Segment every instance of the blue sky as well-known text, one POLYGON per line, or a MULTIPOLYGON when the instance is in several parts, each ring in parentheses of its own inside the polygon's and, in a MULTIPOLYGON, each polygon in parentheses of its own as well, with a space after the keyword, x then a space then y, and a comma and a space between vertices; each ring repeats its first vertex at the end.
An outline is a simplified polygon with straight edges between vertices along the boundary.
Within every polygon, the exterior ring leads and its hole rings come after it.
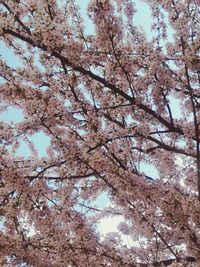
MULTIPOLYGON (((152 18, 151 20, 150 10, 147 4, 139 0, 135 1, 136 5, 138 11, 135 16, 134 22, 139 28, 144 30, 148 38, 151 39, 153 35, 151 28, 152 18)), ((40 156, 43 157, 46 155, 46 149, 50 143, 50 139, 42 131, 30 137, 30 140, 33 141, 38 151, 40 156)), ((18 109, 13 107, 9 107, 6 112, 0 113, 0 121, 4 121, 8 123, 19 122, 23 120, 23 113, 18 109)), ((10 49, 6 48, 4 44, 0 41, 0 55, 7 60, 8 64, 13 67, 16 67, 20 65, 20 61, 13 53, 10 49)), ((99 230, 101 233, 105 233, 113 231, 117 231, 117 224, 123 219, 116 217, 111 220, 102 220, 99 226, 99 230)), ((86 28, 86 32, 89 33, 94 32, 94 26, 86 15, 86 10, 89 0, 76 0, 81 9, 83 16, 86 28)), ((156 169, 152 166, 146 165, 145 163, 141 163, 140 167, 141 171, 143 171, 149 176, 158 178, 158 173, 156 169)), ((99 198, 93 203, 97 205, 101 208, 104 208, 109 202, 106 194, 104 193, 99 196, 99 198)), ((30 155, 29 149, 26 143, 22 140, 20 147, 17 152, 17 155, 22 155, 26 157, 30 155)), ((180 113, 179 102, 175 99, 171 99, 172 105, 172 110, 173 114, 179 117, 180 113)), ((170 28, 168 32, 169 40, 173 41, 173 32, 170 28)), ((0 82, 2 81, 0 77, 0 82)))

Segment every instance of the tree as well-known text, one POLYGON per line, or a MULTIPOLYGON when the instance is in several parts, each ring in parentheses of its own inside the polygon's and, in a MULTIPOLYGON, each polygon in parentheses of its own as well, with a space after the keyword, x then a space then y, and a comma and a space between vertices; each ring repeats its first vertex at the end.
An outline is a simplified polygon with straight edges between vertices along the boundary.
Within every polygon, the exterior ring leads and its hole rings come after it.
POLYGON ((23 121, 12 124, 1 122, 0 129, 1 142, 0 179, 0 214, 1 218, 0 237, 0 250, 1 266, 66 266, 114 266, 140 267, 157 266, 200 266, 200 150, 199 146, 200 102, 199 86, 200 82, 200 67, 199 50, 200 46, 199 7, 199 0, 168 1, 156 0, 147 1, 151 9, 154 22, 155 37, 150 41, 134 24, 135 4, 130 0, 91 0, 88 7, 88 14, 95 27, 95 33, 86 34, 83 19, 79 8, 73 0, 66 1, 61 5, 60 1, 50 0, 17 0, 5 0, 0 2, 1 40, 20 59, 21 65, 13 68, 2 56, 0 66, 1 79, 0 84, 1 110, 5 110, 9 106, 14 106, 23 111, 24 117, 23 121), (100 218, 121 215, 125 218, 120 224, 118 233, 108 235, 103 239, 95 228, 100 218), (30 136, 41 131, 50 137, 51 142, 46 157, 41 157, 30 140, 30 136), (17 156, 16 151, 22 139, 30 145, 32 153, 30 157, 17 156), (106 209, 94 207, 94 201, 101 193, 105 191, 110 200, 106 209), (139 168, 142 163, 154 166, 157 170, 159 178, 151 177, 139 168), (132 237, 135 242, 129 246, 123 243, 119 233, 124 234, 132 237), (175 33, 174 40, 170 42, 167 37, 167 21, 175 33), (173 110, 173 100, 180 104, 178 117, 173 110))

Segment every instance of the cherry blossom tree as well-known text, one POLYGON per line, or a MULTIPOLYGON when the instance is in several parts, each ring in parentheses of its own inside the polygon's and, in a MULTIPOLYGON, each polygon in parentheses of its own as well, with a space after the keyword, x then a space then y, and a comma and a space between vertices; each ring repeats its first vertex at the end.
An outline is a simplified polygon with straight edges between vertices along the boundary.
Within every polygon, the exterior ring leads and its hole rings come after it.
POLYGON ((94 33, 86 33, 81 10, 74 0, 63 1, 49 0, 6 0, 0 2, 0 41, 10 49, 20 61, 20 65, 16 67, 9 65, 5 57, 1 57, 0 66, 0 88, 1 112, 10 106, 20 109, 24 116, 22 122, 1 122, 0 127, 1 144, 0 149, 0 256, 1 266, 67 267, 120 266, 130 267, 167 266, 200 266, 200 116, 200 66, 199 51, 200 47, 199 0, 147 0, 152 12, 154 36, 150 41, 134 23, 135 5, 133 0, 91 0, 87 8, 88 15, 95 28, 94 33), (119 231, 102 237, 97 230, 98 222, 103 218, 109 218, 118 214, 125 219, 119 225, 119 231), (41 131, 50 138, 50 144, 45 157, 41 157, 30 137, 41 131), (24 139, 32 151, 30 156, 19 156, 16 152, 24 139), (109 199, 108 204, 105 208, 95 206, 95 201, 103 191, 109 199), (141 166, 142 162, 148 166, 154 166, 158 173, 158 177, 150 177, 141 166), (167 36, 168 23, 174 32, 174 40, 169 40, 167 36), (121 234, 128 236, 134 241, 128 245, 123 242, 121 234), (173 101, 179 104, 179 117, 174 110, 173 101))

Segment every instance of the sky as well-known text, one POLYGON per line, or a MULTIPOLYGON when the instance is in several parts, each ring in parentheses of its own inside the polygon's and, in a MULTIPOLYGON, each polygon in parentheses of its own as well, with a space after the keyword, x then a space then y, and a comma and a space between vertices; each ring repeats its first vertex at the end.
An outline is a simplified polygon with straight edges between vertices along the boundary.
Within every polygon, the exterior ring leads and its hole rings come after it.
MULTIPOLYGON (((148 38, 151 39, 153 35, 151 29, 151 23, 152 21, 148 5, 141 1, 135 1, 136 5, 138 11, 135 16, 134 22, 139 28, 144 30, 148 38)), ((109 219, 105 219, 101 220, 99 224, 98 229, 103 235, 109 232, 118 232, 117 225, 124 219, 120 216, 116 216, 109 219)), ((40 133, 35 134, 30 138, 34 143, 39 152, 39 155, 42 157, 46 156, 46 148, 49 146, 50 142, 49 138, 42 132, 38 132, 40 133)), ((23 113, 18 109, 13 107, 9 107, 6 112, 0 113, 0 121, 4 121, 8 123, 16 122, 20 122, 23 118, 23 113)), ((17 67, 21 64, 19 60, 13 54, 11 50, 5 47, 1 41, 0 43, 0 55, 7 60, 8 64, 13 67, 17 67)), ((86 10, 89 0, 76 0, 79 5, 82 13, 86 27, 86 32, 89 33, 94 32, 94 27, 86 14, 86 10)), ((152 166, 149 166, 141 162, 141 170, 145 172, 147 175, 152 176, 158 178, 158 174, 156 169, 152 166)), ((30 156, 29 150, 25 142, 22 141, 20 147, 17 152, 18 155, 30 156)), ((172 111, 175 116, 179 117, 180 113, 179 104, 176 99, 171 99, 172 104, 172 111)), ((103 208, 109 203, 106 195, 103 194, 97 199, 96 204, 103 208)), ((122 235, 123 240, 127 245, 131 242, 127 236, 122 235)), ((171 28, 168 33, 170 41, 173 41, 173 32, 171 28)), ((1 83, 1 77, 0 80, 1 83)))

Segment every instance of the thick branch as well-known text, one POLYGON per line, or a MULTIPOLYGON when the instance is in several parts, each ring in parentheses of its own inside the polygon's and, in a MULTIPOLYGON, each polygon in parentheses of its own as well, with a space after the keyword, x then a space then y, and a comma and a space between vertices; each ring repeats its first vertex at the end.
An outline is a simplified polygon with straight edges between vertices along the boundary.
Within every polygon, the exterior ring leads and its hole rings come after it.
MULTIPOLYGON (((56 57, 58 59, 75 70, 83 74, 88 76, 94 80, 100 83, 111 90, 113 92, 121 96, 132 104, 136 106, 150 115, 166 127, 173 132, 180 133, 178 134, 183 135, 184 133, 182 129, 180 127, 172 125, 171 122, 168 121, 153 110, 142 103, 135 101, 135 99, 123 91, 113 84, 110 83, 103 78, 95 74, 91 71, 86 69, 81 66, 74 65, 73 63, 68 60, 68 59, 57 52, 56 51, 52 51, 52 56, 56 57)), ((4 29, 3 32, 5 34, 9 34, 16 37, 17 38, 30 44, 35 47, 35 46, 43 50, 43 51, 47 51, 49 49, 44 45, 42 45, 38 43, 35 43, 31 38, 21 35, 21 34, 9 29, 4 29)))
MULTIPOLYGON (((158 261, 160 262, 155 262, 151 263, 151 266, 160 267, 164 266, 168 266, 170 267, 171 264, 175 262, 179 262, 181 261, 181 259, 166 259, 168 260, 158 261)), ((189 257, 189 256, 183 259, 182 260, 182 261, 184 261, 188 263, 192 263, 197 261, 196 260, 194 257, 189 257)), ((138 264, 138 267, 149 267, 149 264, 141 263, 142 264, 138 264)))

